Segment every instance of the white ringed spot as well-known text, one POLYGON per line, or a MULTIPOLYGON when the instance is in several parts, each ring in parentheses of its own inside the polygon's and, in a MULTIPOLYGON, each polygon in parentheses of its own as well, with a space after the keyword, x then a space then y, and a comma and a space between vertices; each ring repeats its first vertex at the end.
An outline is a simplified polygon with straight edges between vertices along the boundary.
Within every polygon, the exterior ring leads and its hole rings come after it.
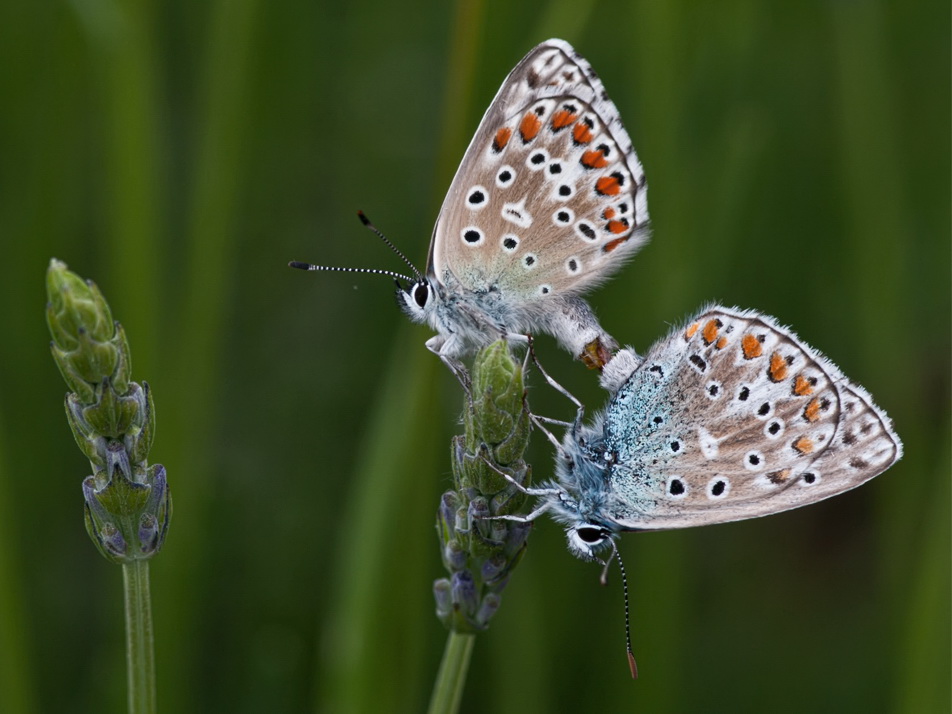
POLYGON ((468 190, 465 202, 467 207, 472 211, 478 211, 484 209, 488 204, 488 192, 482 185, 475 185, 468 190))
POLYGON ((505 188, 511 185, 515 180, 517 175, 514 169, 508 165, 503 165, 496 174, 495 182, 498 188, 505 188))
POLYGON ((552 215, 552 220, 555 225, 564 226, 571 224, 574 220, 575 216, 573 211, 567 207, 562 207, 554 212, 552 215))
POLYGON ((473 247, 481 245, 483 242, 485 237, 483 231, 478 226, 467 226, 461 230, 461 237, 464 243, 468 246, 473 247))
POLYGON ((545 149, 537 148, 530 152, 526 160, 525 164, 531 171, 539 171, 545 167, 549 160, 549 154, 545 149))
POLYGON ((575 233, 583 240, 587 242, 597 242, 598 238, 597 232, 590 222, 583 220, 579 220, 574 227, 575 233))
POLYGON ((500 241, 503 251, 507 253, 514 253, 518 248, 520 241, 519 237, 514 234, 505 234, 500 241))
POLYGON ((743 465, 747 470, 757 472, 762 471, 765 467, 765 459, 761 451, 752 450, 752 451, 747 452, 743 458, 743 465))
POLYGON ((709 500, 717 500, 725 498, 730 491, 730 481, 726 477, 720 476, 716 476, 709 481, 706 488, 706 493, 709 500))
POLYGON ((688 489, 685 480, 680 476, 671 476, 666 481, 664 491, 666 497, 675 500, 679 500, 685 498, 688 494, 688 489))

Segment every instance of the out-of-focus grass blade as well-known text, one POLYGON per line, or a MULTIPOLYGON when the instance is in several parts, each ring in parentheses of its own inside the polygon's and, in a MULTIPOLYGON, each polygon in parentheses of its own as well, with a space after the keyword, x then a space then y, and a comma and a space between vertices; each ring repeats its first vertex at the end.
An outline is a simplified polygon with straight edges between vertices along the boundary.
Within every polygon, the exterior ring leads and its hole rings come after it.
MULTIPOLYGON (((947 439, 943 448, 936 448, 935 466, 928 470, 930 481, 936 487, 924 504, 918 536, 919 547, 909 570, 912 577, 906 582, 908 592, 906 617, 900 620, 902 631, 895 654, 885 650, 881 656, 896 660, 899 666, 896 711, 905 714, 948 711, 950 675, 949 667, 952 657, 950 646, 950 592, 952 588, 949 561, 951 533, 949 505, 952 494, 950 486, 950 446, 947 439)), ((952 424, 945 422, 942 430, 947 436, 952 428, 952 424)))
POLYGON ((233 264, 242 254, 233 242, 241 224, 239 195, 249 167, 242 149, 251 128, 247 125, 250 72, 258 6, 257 0, 220 0, 209 9, 208 42, 200 79, 200 118, 192 144, 195 150, 187 231, 188 241, 182 288, 168 293, 167 300, 173 304, 177 296, 181 323, 173 325, 180 350, 164 349, 173 366, 161 372, 169 380, 165 388, 172 392, 164 403, 171 405, 163 420, 162 458, 175 484, 175 536, 153 571, 159 700, 163 709, 182 712, 194 710, 196 692, 202 688, 198 651, 191 639, 200 628, 201 584, 209 565, 208 532, 213 529, 209 505, 214 452, 209 449, 221 385, 222 343, 227 326, 233 264))
POLYGON ((33 679, 32 654, 27 642, 27 626, 30 621, 26 616, 22 590, 24 581, 21 562, 24 554, 15 552, 14 547, 20 541, 13 536, 18 530, 18 519, 12 503, 8 499, 19 492, 10 477, 6 458, 4 422, 0 419, 0 711, 10 714, 27 714, 35 710, 32 691, 33 679))
MULTIPOLYGON (((356 453, 362 454, 353 476, 353 488, 348 502, 340 511, 336 566, 328 575, 327 586, 333 592, 327 612, 321 620, 315 711, 360 712, 376 710, 384 701, 391 711, 412 711, 424 706, 426 677, 420 673, 428 661, 424 647, 428 633, 439 627, 433 614, 431 583, 436 572, 427 565, 435 563, 437 542, 432 527, 437 500, 432 485, 437 476, 448 471, 448 444, 441 424, 445 417, 436 399, 439 360, 425 351, 417 331, 402 329, 389 360, 377 403, 368 412, 368 427, 356 453)), ((317 473, 317 477, 330 478, 335 476, 317 473)))

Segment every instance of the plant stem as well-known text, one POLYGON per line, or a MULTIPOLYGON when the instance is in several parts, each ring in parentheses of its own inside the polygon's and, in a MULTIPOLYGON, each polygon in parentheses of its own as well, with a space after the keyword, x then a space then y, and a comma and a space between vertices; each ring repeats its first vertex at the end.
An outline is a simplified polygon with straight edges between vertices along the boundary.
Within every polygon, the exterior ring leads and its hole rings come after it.
POLYGON ((429 714, 452 714, 458 711, 467 674, 471 655, 475 638, 475 634, 464 634, 450 631, 435 684, 429 708, 429 714))
POLYGON ((147 560, 136 559, 122 564, 125 597, 128 692, 128 709, 131 714, 154 714, 156 709, 154 652, 149 581, 149 564, 147 560))

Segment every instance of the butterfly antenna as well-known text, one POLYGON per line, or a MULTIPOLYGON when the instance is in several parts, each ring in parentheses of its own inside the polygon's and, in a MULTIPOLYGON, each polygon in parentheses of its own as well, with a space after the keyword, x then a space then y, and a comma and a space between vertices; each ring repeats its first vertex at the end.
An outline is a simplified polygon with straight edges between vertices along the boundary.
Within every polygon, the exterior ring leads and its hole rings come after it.
POLYGON ((613 554, 619 565, 622 580, 625 608, 625 618, 626 638, 627 656, 632 678, 637 680, 638 676, 638 670, 636 661, 632 650, 631 639, 629 596, 627 578, 624 566, 619 551, 613 541, 613 554))
POLYGON ((292 268, 309 271, 345 272, 356 273, 361 273, 380 274, 389 276, 395 279, 401 279, 409 283, 414 283, 414 278, 398 273, 391 271, 379 269, 357 268, 351 268, 317 265, 296 261, 291 261, 287 264, 292 268))
POLYGON ((409 266, 417 278, 417 281, 424 282, 424 277, 420 272, 398 248, 378 229, 371 222, 362 211, 358 211, 357 215, 363 224, 379 237, 385 244, 409 266))

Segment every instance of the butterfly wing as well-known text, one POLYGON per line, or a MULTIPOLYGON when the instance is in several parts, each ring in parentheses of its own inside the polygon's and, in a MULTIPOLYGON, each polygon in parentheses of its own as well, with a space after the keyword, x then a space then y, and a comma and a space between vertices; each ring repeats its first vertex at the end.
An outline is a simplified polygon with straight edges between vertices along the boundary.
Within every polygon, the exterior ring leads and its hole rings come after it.
POLYGON ((902 446, 887 417, 864 389, 848 381, 835 365, 770 318, 754 312, 712 307, 652 347, 641 365, 615 395, 605 415, 605 445, 617 453, 610 483, 613 499, 607 514, 625 529, 664 529, 710 524, 762 516, 806 505, 854 488, 881 473, 901 457, 902 446))
POLYGON ((576 295, 616 270, 645 241, 648 218, 644 173, 616 109, 590 65, 565 41, 550 40, 534 48, 510 73, 484 116, 458 170, 444 202, 431 243, 428 272, 446 285, 454 280, 466 291, 499 290, 504 296, 528 304, 551 295, 576 295))

